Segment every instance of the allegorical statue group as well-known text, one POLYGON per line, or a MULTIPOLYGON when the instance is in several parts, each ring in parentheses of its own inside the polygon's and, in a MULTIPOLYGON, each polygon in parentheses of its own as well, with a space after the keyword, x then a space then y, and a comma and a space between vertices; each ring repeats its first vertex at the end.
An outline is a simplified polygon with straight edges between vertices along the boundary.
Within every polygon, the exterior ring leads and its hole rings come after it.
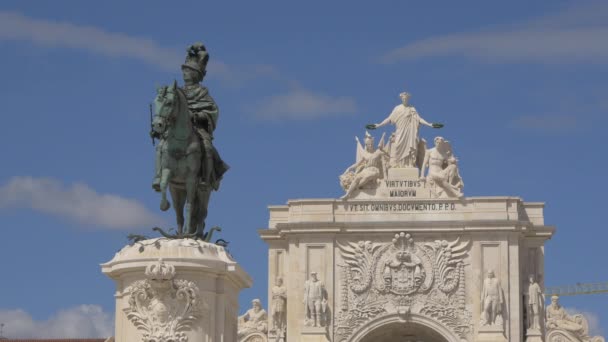
POLYGON ((214 132, 218 124, 219 114, 218 106, 210 95, 208 89, 200 84, 205 76, 210 55, 202 43, 196 43, 188 47, 184 64, 181 66, 184 84, 181 88, 176 82, 169 86, 160 87, 155 98, 155 114, 153 118, 151 135, 153 139, 159 139, 156 149, 155 173, 152 188, 161 193, 161 210, 166 211, 171 206, 167 198, 167 188, 171 195, 177 219, 177 227, 176 234, 172 235, 161 229, 157 228, 163 235, 171 237, 196 237, 209 239, 211 235, 205 236, 204 228, 211 191, 218 190, 222 177, 229 167, 223 162, 213 144, 214 132))
POLYGON ((346 192, 342 199, 352 198, 359 189, 378 187, 381 180, 389 178, 390 169, 415 169, 419 179, 431 189, 435 197, 459 198, 463 196, 462 191, 464 184, 459 172, 456 158, 453 153, 451 144, 442 137, 436 137, 434 141, 435 147, 428 149, 425 140, 420 138, 419 131, 420 124, 434 128, 442 128, 443 124, 435 123, 430 123, 423 119, 414 107, 409 104, 410 94, 405 92, 400 94, 402 103, 396 106, 387 118, 380 123, 366 125, 368 129, 373 130, 391 124, 395 126, 395 130, 385 144, 385 134, 376 148, 373 137, 366 131, 364 147, 357 137, 357 153, 356 162, 347 168, 340 178, 341 185, 346 192))

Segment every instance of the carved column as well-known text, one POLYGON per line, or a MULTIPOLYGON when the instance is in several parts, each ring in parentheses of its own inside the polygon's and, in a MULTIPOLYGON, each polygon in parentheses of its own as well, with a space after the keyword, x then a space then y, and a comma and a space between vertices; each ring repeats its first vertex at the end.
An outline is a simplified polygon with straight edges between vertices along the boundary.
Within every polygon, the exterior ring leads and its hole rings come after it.
POLYGON ((186 239, 169 239, 162 238, 141 241, 125 247, 115 255, 113 259, 102 265, 102 272, 116 281, 116 307, 115 342, 177 341, 182 342, 213 341, 236 342, 237 335, 236 326, 238 307, 238 294, 244 288, 251 286, 252 280, 227 253, 223 247, 198 240, 186 239))

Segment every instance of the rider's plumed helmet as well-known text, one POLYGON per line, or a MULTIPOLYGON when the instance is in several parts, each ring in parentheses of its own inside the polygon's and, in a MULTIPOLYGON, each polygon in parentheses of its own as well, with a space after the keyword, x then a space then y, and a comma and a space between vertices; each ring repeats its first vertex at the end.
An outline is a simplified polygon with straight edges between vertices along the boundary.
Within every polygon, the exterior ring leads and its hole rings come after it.
POLYGON ((198 42, 188 47, 187 51, 187 55, 184 64, 182 64, 182 68, 186 68, 194 70, 198 72, 203 76, 206 74, 206 67, 209 59, 209 55, 203 43, 198 42))

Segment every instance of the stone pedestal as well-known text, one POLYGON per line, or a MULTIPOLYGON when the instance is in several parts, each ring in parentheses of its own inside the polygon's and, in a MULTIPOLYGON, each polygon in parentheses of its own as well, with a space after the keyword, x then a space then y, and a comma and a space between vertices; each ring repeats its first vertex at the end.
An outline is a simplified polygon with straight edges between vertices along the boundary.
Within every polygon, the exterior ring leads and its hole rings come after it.
POLYGON ((329 341, 328 337, 327 328, 323 327, 312 327, 304 326, 302 329, 301 342, 327 342, 329 341))
POLYGON ((221 246, 192 239, 171 239, 158 238, 138 242, 125 247, 115 255, 113 259, 101 265, 102 271, 116 282, 115 342, 134 342, 152 340, 168 340, 196 342, 202 341, 209 342, 221 341, 226 342, 237 342, 238 295, 242 289, 251 286, 252 280, 221 246))
POLYGON ((484 326, 479 328, 479 329, 476 341, 479 342, 506 342, 507 340, 505 336, 504 337, 503 327, 491 326, 484 326))
POLYGON ((528 329, 526 333, 526 337, 525 341, 528 342, 543 342, 542 334, 539 330, 533 329, 528 329))
POLYGON ((408 179, 415 180, 419 179, 420 175, 419 176, 420 172, 419 169, 414 167, 410 168, 406 168, 404 167, 402 168, 390 168, 388 171, 388 178, 391 179, 408 179))

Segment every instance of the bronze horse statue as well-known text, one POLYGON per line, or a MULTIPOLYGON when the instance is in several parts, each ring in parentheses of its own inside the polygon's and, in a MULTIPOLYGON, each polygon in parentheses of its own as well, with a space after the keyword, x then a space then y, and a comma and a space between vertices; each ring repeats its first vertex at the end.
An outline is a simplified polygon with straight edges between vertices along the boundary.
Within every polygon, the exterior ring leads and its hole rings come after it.
POLYGON ((156 112, 152 121, 152 133, 160 137, 159 148, 160 153, 160 189, 161 195, 160 210, 165 211, 172 207, 167 198, 167 186, 170 191, 176 216, 177 226, 176 234, 172 235, 157 227, 153 228, 167 238, 199 238, 209 241, 214 230, 222 230, 218 227, 212 228, 208 233, 204 233, 205 220, 207 216, 207 208, 212 188, 199 183, 202 171, 201 157, 205 150, 201 148, 201 142, 195 131, 185 95, 175 81, 172 85, 159 88, 155 100, 156 112))

